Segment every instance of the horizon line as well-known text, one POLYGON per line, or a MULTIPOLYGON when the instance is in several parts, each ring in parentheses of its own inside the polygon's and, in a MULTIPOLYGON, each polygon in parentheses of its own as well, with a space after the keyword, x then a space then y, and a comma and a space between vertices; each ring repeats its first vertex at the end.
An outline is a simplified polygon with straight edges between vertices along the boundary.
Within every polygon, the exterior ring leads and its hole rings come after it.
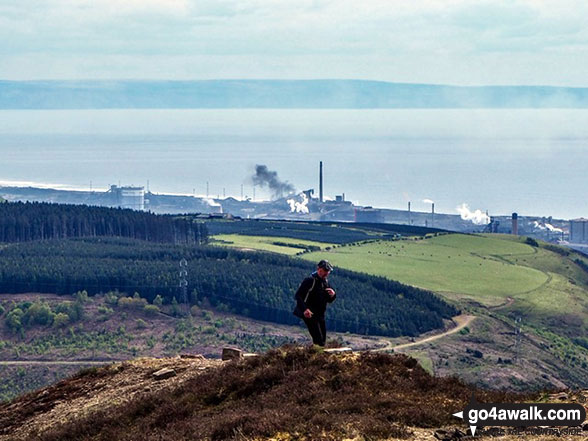
POLYGON ((8 79, 0 78, 0 83, 36 83, 41 82, 50 83, 69 82, 73 83, 94 82, 98 83, 119 82, 156 82, 160 83, 165 82, 185 83, 196 82, 304 82, 362 82, 401 85, 414 86, 428 86, 443 87, 466 88, 504 88, 513 87, 546 88, 587 89, 588 84, 583 86, 575 85, 531 84, 515 84, 511 83, 503 84, 465 84, 412 82, 358 78, 262 78, 217 78, 199 79, 195 78, 189 79, 153 78, 65 78, 58 79, 54 78, 22 79, 8 79))

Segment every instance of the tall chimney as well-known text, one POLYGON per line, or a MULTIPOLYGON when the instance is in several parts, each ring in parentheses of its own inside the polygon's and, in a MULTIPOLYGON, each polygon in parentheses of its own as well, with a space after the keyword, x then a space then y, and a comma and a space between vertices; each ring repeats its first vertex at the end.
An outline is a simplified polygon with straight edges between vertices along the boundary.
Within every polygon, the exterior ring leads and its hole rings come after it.
POLYGON ((435 209, 435 205, 436 204, 432 203, 431 221, 431 228, 435 227, 434 226, 434 219, 435 209))
POLYGON ((411 203, 409 200, 408 205, 408 224, 410 225, 412 224, 411 217, 411 203))
POLYGON ((324 162, 320 161, 319 172, 319 199, 322 204, 323 202, 323 163, 324 162))
POLYGON ((518 235, 518 214, 516 213, 512 213, 512 234, 514 235, 518 235))

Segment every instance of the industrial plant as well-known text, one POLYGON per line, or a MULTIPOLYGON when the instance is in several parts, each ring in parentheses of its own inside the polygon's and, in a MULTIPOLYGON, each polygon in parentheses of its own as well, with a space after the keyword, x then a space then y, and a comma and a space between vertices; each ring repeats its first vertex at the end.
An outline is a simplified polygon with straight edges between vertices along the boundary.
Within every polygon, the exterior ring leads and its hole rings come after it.
POLYGON ((240 199, 229 197, 215 198, 184 195, 159 194, 139 186, 111 185, 107 191, 75 191, 28 187, 0 187, 0 196, 9 201, 23 201, 94 205, 148 211, 161 214, 197 213, 204 217, 230 217, 248 219, 276 219, 333 222, 384 223, 416 226, 462 232, 496 233, 528 236, 551 242, 563 243, 582 251, 588 251, 588 219, 580 218, 569 221, 550 217, 522 216, 515 212, 511 215, 493 216, 478 210, 472 212, 465 204, 457 208, 458 214, 435 213, 435 202, 429 199, 421 200, 432 207, 429 212, 413 211, 409 201, 406 210, 381 208, 357 205, 346 199, 345 192, 330 198, 326 197, 323 161, 318 163, 318 197, 313 187, 297 192, 292 184, 279 180, 277 172, 269 170, 266 165, 257 165, 251 180, 254 189, 268 187, 273 199, 258 201, 242 195, 240 199))

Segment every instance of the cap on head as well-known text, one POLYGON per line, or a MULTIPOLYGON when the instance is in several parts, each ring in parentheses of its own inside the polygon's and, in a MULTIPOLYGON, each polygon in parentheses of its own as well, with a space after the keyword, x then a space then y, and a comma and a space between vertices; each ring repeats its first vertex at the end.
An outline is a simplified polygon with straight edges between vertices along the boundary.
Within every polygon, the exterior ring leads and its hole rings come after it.
POLYGON ((319 260, 317 267, 320 268, 324 269, 328 271, 332 271, 333 269, 333 267, 331 263, 327 260, 321 260, 320 262, 319 260))

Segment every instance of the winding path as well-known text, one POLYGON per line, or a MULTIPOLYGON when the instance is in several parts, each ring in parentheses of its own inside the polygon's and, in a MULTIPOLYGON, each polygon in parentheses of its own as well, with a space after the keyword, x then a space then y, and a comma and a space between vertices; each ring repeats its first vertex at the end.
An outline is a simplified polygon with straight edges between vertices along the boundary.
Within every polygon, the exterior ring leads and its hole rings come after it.
MULTIPOLYGON (((413 342, 393 346, 395 345, 388 340, 384 340, 386 344, 384 347, 370 350, 370 352, 395 351, 413 347, 419 345, 433 341, 458 332, 470 324, 477 316, 462 314, 452 318, 456 326, 448 330, 441 333, 429 336, 413 342)), ((0 365, 11 366, 36 365, 104 365, 116 362, 125 361, 123 360, 105 360, 101 361, 91 360, 72 360, 68 361, 64 360, 59 361, 55 360, 0 360, 0 365)))
POLYGON ((477 316, 462 314, 457 316, 452 319, 456 324, 456 326, 444 332, 423 338, 419 340, 409 343, 402 344, 394 346, 391 341, 386 341, 386 345, 385 347, 372 350, 374 352, 396 350, 404 349, 419 345, 433 341, 444 337, 451 334, 458 332, 470 324, 477 316))

